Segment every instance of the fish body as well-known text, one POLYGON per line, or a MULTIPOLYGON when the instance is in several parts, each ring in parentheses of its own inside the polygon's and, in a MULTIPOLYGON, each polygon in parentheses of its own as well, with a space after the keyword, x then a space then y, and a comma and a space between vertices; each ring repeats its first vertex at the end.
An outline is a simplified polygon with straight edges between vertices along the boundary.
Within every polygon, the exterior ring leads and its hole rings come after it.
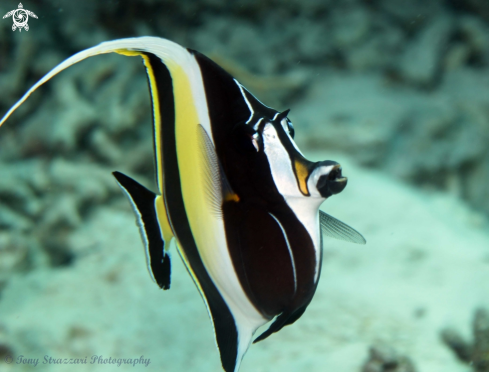
POLYGON ((163 290, 171 287, 170 244, 175 239, 180 256, 203 298, 212 321, 223 367, 226 372, 236 372, 256 330, 273 319, 268 329, 254 340, 259 341, 298 319, 311 301, 318 283, 321 267, 321 233, 353 242, 364 243, 363 237, 353 229, 319 210, 320 205, 329 197, 342 191, 346 185, 340 165, 333 161, 311 162, 306 159, 293 140, 294 130, 286 112, 279 112, 263 104, 233 77, 202 54, 161 38, 142 37, 106 42, 81 52, 61 63, 32 88, 5 116, 0 124, 38 87, 64 69, 88 57, 109 52, 142 57, 147 71, 153 110, 155 161, 158 192, 154 193, 122 173, 114 172, 114 176, 131 203, 138 221, 151 277, 163 290))

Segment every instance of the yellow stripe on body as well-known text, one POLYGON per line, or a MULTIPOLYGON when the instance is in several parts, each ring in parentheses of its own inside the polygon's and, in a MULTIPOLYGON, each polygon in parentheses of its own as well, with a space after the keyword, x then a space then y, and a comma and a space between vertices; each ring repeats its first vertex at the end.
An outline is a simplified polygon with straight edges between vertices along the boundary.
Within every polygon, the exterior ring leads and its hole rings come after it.
POLYGON ((161 139, 161 113, 159 101, 159 96, 155 79, 154 72, 149 60, 148 56, 141 52, 131 50, 119 49, 113 51, 119 54, 127 56, 139 56, 143 58, 150 84, 150 89, 152 100, 154 124, 155 156, 157 175, 157 180, 159 191, 163 196, 163 187, 164 183, 163 166, 160 162, 163 158, 161 139))
MULTIPOLYGON (((192 160, 196 165, 199 159, 195 159, 195 154, 198 148, 196 139, 197 135, 197 114, 192 97, 189 80, 184 71, 177 63, 171 60, 173 52, 177 53, 177 49, 181 47, 167 40, 150 37, 140 38, 124 39, 107 42, 81 52, 69 58, 52 70, 30 89, 5 115, 0 121, 0 125, 41 85, 66 68, 87 58, 95 55, 114 52, 126 56, 138 56, 142 57, 148 73, 153 104, 156 163, 158 188, 163 197, 160 201, 155 202, 159 222, 165 239, 170 236, 171 228, 167 215, 164 200, 164 182, 162 149, 161 122, 159 99, 154 73, 148 57, 144 53, 146 51, 160 56, 169 69, 176 86, 175 91, 180 93, 175 96, 177 123, 176 121, 177 135, 182 143, 182 130, 189 130, 185 123, 185 117, 190 117, 194 120, 187 123, 194 123, 188 141, 194 145, 190 163, 187 159, 179 160, 179 169, 192 170, 192 160), (162 57, 162 50, 169 53, 167 58, 162 57), (191 113, 182 114, 186 108, 190 109, 191 113), (128 48, 142 49, 145 51, 126 49, 128 48)), ((200 214, 190 213, 190 220, 192 232, 199 237, 199 230, 196 226, 196 222, 199 218, 208 219, 210 213, 205 213, 205 210, 200 210, 200 214)), ((184 201, 187 209, 191 211, 192 198, 188 197, 188 189, 194 180, 183 177, 184 201)), ((180 249, 180 245, 177 241, 177 245, 187 267, 203 296, 203 291, 189 263, 184 251, 180 249)), ((200 177, 201 172, 196 172, 198 179, 195 188, 202 191, 203 189, 200 177)), ((207 246, 202 244, 202 239, 198 239, 197 243, 198 247, 207 246)), ((177 145, 181 152, 185 144, 177 145)), ((204 198, 201 191, 200 196, 202 205, 204 198)))
MULTIPOLYGON (((179 66, 170 62, 166 63, 172 77, 175 107, 175 125, 177 156, 183 199, 188 220, 200 255, 205 267, 209 270, 212 265, 208 265, 215 254, 212 250, 217 247, 216 233, 219 229, 216 217, 211 213, 207 199, 203 168, 204 166, 200 148, 199 127, 200 122, 192 89, 187 73, 179 66)), ((210 271, 211 278, 215 278, 210 271)))
MULTIPOLYGON (((173 84, 175 107, 175 122, 176 138, 182 137, 178 133, 180 128, 188 130, 191 126, 186 126, 181 123, 193 124, 194 130, 189 131, 194 135, 188 138, 189 144, 188 148, 197 149, 197 132, 198 116, 193 102, 191 88, 186 73, 181 67, 169 60, 163 61, 171 74, 173 84), (196 144, 193 146, 189 143, 196 144)), ((141 56, 146 67, 149 80, 153 104, 156 162, 158 186, 161 194, 164 195, 164 178, 163 165, 159 159, 163 160, 161 137, 161 112, 159 102, 159 97, 153 69, 147 56, 141 52, 130 50, 120 49, 115 51, 116 53, 127 56, 141 56)), ((158 218, 165 242, 170 242, 173 234, 164 202, 164 197, 159 196, 155 202, 158 218)), ((181 247, 180 243, 177 238, 177 248, 183 260, 188 271, 196 285, 208 308, 207 301, 203 289, 192 268, 185 252, 181 247)), ((189 164, 188 160, 183 162, 184 166, 181 161, 181 152, 186 153, 186 151, 178 151, 178 141, 177 144, 177 155, 179 163, 179 169, 183 169, 189 164)), ((194 166, 200 159, 191 157, 194 166)), ((187 207, 188 203, 184 192, 184 202, 187 207)), ((189 220, 193 233, 194 231, 191 221, 189 216, 189 220)), ((181 179, 182 185, 189 183, 181 179)), ((165 245, 165 251, 171 245, 165 245)), ((199 189, 196 183, 195 188, 199 189)), ((198 185, 203 184, 199 181, 198 185)), ((196 239, 197 247, 199 245, 196 239)))
MULTIPOLYGON (((199 124, 197 112, 194 105, 190 84, 186 74, 181 67, 169 61, 165 61, 166 66, 170 72, 172 79, 174 92, 175 110, 175 127, 177 139, 182 136, 180 128, 190 132, 183 134, 183 137, 188 143, 187 147, 185 144, 179 146, 177 140, 177 155, 179 163, 179 169, 184 169, 187 167, 194 170, 195 175, 201 174, 195 171, 195 164, 200 160, 196 157, 192 156, 197 153, 198 144, 197 139, 197 124, 199 124), (189 149, 194 150, 191 155, 182 161, 181 156, 187 154, 189 149), (185 149, 182 151, 178 151, 179 147, 185 149), (188 130, 192 127, 191 123, 193 123, 193 130, 188 130)), ((141 56, 144 61, 149 79, 153 105, 156 159, 157 175, 160 192, 164 195, 164 183, 163 164, 159 164, 162 158, 161 131, 161 118, 158 92, 153 70, 148 57, 141 52, 126 50, 117 50, 116 53, 128 56, 141 56)), ((165 243, 170 241, 173 236, 164 201, 162 197, 158 197, 155 203, 159 222, 161 227, 165 243)), ((189 262, 184 250, 181 248, 181 244, 177 241, 177 248, 189 272, 192 277, 205 301, 206 301, 204 292, 189 262)), ((195 180, 186 181, 181 178, 182 186, 182 190, 184 184, 192 184, 195 180)), ((204 190, 196 185, 202 185, 200 178, 195 185, 195 190, 204 190)), ((192 201, 188 202, 184 192, 184 205, 192 204, 192 201)), ((192 231, 195 231, 192 225, 192 219, 188 216, 192 231)), ((201 200, 203 201, 205 195, 201 194, 201 200)), ((197 247, 201 246, 196 239, 197 247)), ((205 219, 205 215, 201 214, 201 218, 205 219)))
POLYGON ((163 197, 160 195, 155 198, 155 207, 159 224, 164 242, 165 243, 164 247, 165 251, 169 251, 170 247, 171 240, 174 236, 168 217, 167 209, 166 208, 163 197))
MULTIPOLYGON (((172 77, 175 107, 175 122, 176 144, 178 163, 182 193, 186 213, 192 233, 195 242, 201 259, 210 277, 225 300, 229 300, 233 294, 237 294, 243 288, 226 288, 233 282, 228 270, 235 271, 228 257, 222 256, 228 254, 223 221, 211 209, 206 192, 206 184, 204 168, 206 165, 202 156, 199 127, 200 121, 198 113, 197 104, 208 104, 204 102, 196 102, 189 76, 183 68, 170 61, 164 61, 172 77)), ((191 273, 201 292, 200 284, 193 273, 191 273)), ((239 200, 236 196, 229 195, 232 200, 239 200)), ((212 139, 212 133, 207 133, 212 139)), ((184 251, 181 256, 185 257, 184 251)), ((189 271, 193 270, 189 267, 189 271)))
POLYGON ((136 51, 120 49, 114 51, 120 55, 131 56, 139 56, 143 59, 149 79, 153 110, 154 128, 155 156, 158 188, 161 195, 155 199, 155 207, 163 239, 165 243, 165 251, 169 251, 171 240, 174 236, 168 217, 168 215, 164 201, 164 183, 163 160, 161 126, 161 114, 159 98, 154 72, 149 60, 148 56, 143 53, 136 51))
MULTIPOLYGON (((228 248, 225 234, 224 221, 213 210, 206 191, 205 159, 202 155, 201 146, 202 139, 199 125, 206 129, 208 136, 212 138, 211 128, 203 122, 209 118, 199 116, 199 105, 207 105, 205 97, 192 94, 192 85, 190 79, 199 79, 195 76, 189 76, 184 69, 174 63, 165 61, 172 77, 175 107, 175 126, 177 155, 183 199, 188 220, 200 257, 208 273, 230 310, 235 320, 238 333, 238 358, 239 362, 247 350, 253 334, 257 328, 269 321, 255 307, 247 297, 236 274, 228 248)), ((223 199, 239 202, 239 195, 230 192, 225 195, 223 199)), ((193 278, 202 293, 200 286, 192 273, 193 278)))

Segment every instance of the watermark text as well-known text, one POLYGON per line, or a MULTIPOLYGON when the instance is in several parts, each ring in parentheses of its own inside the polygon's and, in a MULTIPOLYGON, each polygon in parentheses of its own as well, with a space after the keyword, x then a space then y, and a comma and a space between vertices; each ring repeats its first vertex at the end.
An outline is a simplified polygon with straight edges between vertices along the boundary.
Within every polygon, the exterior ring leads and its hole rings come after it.
POLYGON ((138 358, 106 357, 102 355, 98 355, 86 356, 82 358, 59 358, 47 355, 45 355, 41 358, 33 358, 22 355, 20 355, 15 358, 8 354, 3 360, 8 364, 17 364, 30 365, 35 367, 40 364, 46 365, 67 364, 73 365, 82 364, 106 364, 115 365, 119 367, 122 365, 131 365, 134 367, 139 365, 147 367, 152 361, 148 358, 144 358, 143 355, 138 358))

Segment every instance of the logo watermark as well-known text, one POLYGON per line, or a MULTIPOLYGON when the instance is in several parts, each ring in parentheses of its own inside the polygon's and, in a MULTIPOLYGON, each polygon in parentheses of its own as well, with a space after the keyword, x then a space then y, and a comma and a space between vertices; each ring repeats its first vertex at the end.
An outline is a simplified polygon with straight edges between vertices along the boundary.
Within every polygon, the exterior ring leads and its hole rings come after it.
POLYGON ((105 357, 101 355, 92 355, 90 358, 86 356, 83 358, 56 358, 45 354, 42 359, 38 358, 29 358, 23 355, 20 355, 15 358, 9 354, 3 360, 8 364, 17 364, 30 365, 35 367, 40 364, 68 364, 72 365, 85 364, 110 364, 119 366, 124 365, 131 365, 134 367, 137 365, 143 365, 146 367, 151 363, 151 359, 141 356, 138 358, 123 358, 105 357))
POLYGON ((14 31, 18 28, 20 33, 22 29, 29 30, 29 26, 27 22, 28 22, 29 16, 33 17, 37 19, 39 17, 32 12, 28 10, 24 9, 22 3, 19 3, 18 8, 11 11, 4 15, 3 18, 12 17, 13 23, 12 30, 14 31))

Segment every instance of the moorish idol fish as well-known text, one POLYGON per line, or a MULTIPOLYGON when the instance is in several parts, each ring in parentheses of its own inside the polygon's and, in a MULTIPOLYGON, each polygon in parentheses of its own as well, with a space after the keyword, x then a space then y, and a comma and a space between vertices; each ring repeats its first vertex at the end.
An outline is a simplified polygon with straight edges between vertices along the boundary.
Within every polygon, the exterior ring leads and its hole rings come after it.
POLYGON ((202 54, 164 39, 153 37, 142 37, 109 41, 81 52, 65 60, 34 85, 4 116, 0 125, 41 85, 66 68, 89 57, 109 52, 142 57, 148 77, 153 112, 156 176, 158 193, 154 193, 122 173, 113 173, 135 212, 146 251, 147 265, 153 280, 163 289, 169 289, 171 270, 169 248, 173 239, 184 263, 204 301, 212 321, 223 368, 227 372, 236 372, 256 330, 271 320, 269 328, 253 341, 261 341, 285 326, 293 323, 304 313, 316 290, 321 268, 323 235, 363 244, 366 240, 357 231, 318 209, 329 196, 340 193, 348 183, 340 165, 333 161, 312 162, 306 159, 294 142, 294 128, 287 116, 289 110, 279 112, 263 104, 232 76, 202 54))

